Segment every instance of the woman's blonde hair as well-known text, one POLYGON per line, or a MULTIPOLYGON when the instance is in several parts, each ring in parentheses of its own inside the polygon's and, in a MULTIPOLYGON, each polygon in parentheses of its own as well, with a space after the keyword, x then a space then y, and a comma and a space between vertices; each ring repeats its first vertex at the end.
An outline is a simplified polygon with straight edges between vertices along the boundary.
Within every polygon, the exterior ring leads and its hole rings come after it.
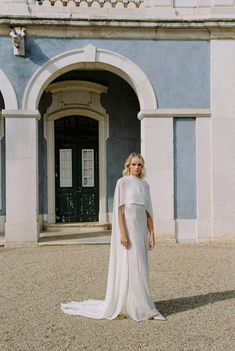
POLYGON ((140 179, 144 179, 145 175, 145 168, 144 166, 145 162, 143 157, 140 153, 134 152, 129 155, 124 164, 124 168, 122 173, 124 177, 125 176, 129 176, 130 174, 130 164, 133 157, 138 157, 140 160, 141 166, 142 164, 142 169, 139 177, 140 179))

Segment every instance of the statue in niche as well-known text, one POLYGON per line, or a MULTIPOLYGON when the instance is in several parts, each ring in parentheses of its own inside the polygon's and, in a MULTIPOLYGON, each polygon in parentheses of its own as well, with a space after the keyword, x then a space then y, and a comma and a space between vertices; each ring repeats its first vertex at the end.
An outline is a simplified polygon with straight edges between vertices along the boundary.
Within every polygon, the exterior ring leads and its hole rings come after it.
POLYGON ((10 35, 12 39, 13 47, 14 51, 14 55, 19 56, 25 56, 25 45, 24 40, 25 32, 25 28, 21 27, 11 27, 11 30, 10 35))

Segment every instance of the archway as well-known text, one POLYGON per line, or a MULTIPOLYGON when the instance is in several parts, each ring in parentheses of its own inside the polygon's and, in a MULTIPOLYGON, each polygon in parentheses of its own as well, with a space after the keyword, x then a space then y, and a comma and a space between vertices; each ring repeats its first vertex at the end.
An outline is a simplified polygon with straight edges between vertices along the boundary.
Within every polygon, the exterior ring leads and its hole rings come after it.
POLYGON ((57 56, 46 63, 33 75, 26 88, 23 99, 23 109, 30 110, 34 110, 38 108, 38 104, 41 96, 46 87, 54 80, 62 74, 75 69, 101 69, 113 72, 128 82, 135 92, 139 101, 141 111, 149 111, 157 109, 157 102, 154 90, 150 81, 144 72, 133 62, 127 58, 117 53, 101 49, 91 45, 86 45, 84 48, 64 53, 57 56))
MULTIPOLYGON (((150 81, 143 71, 134 63, 125 57, 113 52, 97 48, 91 45, 84 46, 84 48, 64 53, 50 60, 40 68, 32 77, 27 86, 24 94, 22 108, 27 111, 37 110, 41 96, 48 86, 58 78, 64 74, 74 70, 84 71, 91 70, 98 70, 107 71, 118 76, 128 83, 135 93, 139 102, 140 113, 149 113, 156 110, 157 104, 155 93, 150 81)), ((56 197, 52 194, 49 196, 48 192, 49 203, 48 201, 48 223, 55 223, 55 213, 53 204, 50 201, 56 197)), ((48 136, 52 134, 54 119, 62 117, 58 111, 57 117, 51 117, 51 120, 47 118, 47 125, 52 127, 47 130, 48 136)), ((105 220, 105 215, 106 211, 104 210, 106 199, 103 192, 103 196, 100 196, 103 205, 100 204, 101 212, 99 218, 105 220)), ((99 123, 104 131, 103 136, 105 135, 106 127, 104 127, 105 119, 103 118, 99 123)), ((93 117, 84 110, 82 112, 82 116, 93 117)), ((48 170, 48 179, 52 179, 51 175, 53 171, 48 170)), ((71 115, 71 111, 67 110, 67 112, 64 109, 63 114, 66 112, 67 116, 71 115)), ((81 109, 78 107, 77 113, 81 115, 81 109)), ((104 161, 102 170, 105 170, 106 165, 104 161)), ((55 188, 48 183, 50 190, 55 188)), ((106 190, 105 180, 102 188, 106 190)), ((50 144, 48 149, 53 150, 50 144)), ((112 207, 110 203, 109 208, 112 207)), ((53 139, 49 137, 51 141, 53 139)), ((51 162, 50 164, 55 164, 51 162)), ((137 111, 136 118, 138 113, 137 111)))
POLYGON ((18 108, 18 103, 15 91, 9 79, 4 72, 0 69, 0 91, 2 94, 5 106, 5 109, 10 110, 17 110, 18 108))

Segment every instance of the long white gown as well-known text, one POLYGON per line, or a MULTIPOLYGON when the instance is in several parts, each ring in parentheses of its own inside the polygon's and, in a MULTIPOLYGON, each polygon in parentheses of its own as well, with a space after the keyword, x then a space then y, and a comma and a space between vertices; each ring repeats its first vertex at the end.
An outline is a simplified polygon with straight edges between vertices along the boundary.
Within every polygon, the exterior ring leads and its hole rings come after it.
POLYGON ((126 315, 137 321, 141 321, 149 319, 161 314, 156 308, 150 296, 149 288, 148 249, 148 234, 146 210, 152 217, 152 207, 148 183, 134 176, 124 176, 118 180, 115 190, 113 210, 113 220, 111 240, 109 266, 107 287, 105 300, 100 300, 72 301, 69 303, 61 304, 61 309, 64 313, 72 315, 79 315, 97 319, 113 319, 120 315, 126 315), (120 234, 118 220, 118 207, 123 205, 126 226, 130 243, 127 249, 120 244, 120 234))

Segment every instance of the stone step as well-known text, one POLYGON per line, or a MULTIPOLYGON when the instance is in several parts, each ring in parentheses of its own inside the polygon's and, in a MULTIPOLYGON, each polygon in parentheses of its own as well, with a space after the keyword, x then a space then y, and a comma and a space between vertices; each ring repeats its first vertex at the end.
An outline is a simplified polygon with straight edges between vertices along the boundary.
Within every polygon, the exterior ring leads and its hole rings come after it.
POLYGON ((110 235, 111 231, 112 230, 107 230, 93 231, 92 229, 89 231, 79 231, 71 232, 68 230, 64 229, 62 232, 62 230, 56 231, 43 231, 39 234, 39 238, 41 239, 46 238, 63 237, 72 238, 76 237, 81 238, 92 237, 92 236, 96 237, 101 236, 110 235))
POLYGON ((40 233, 40 235, 38 243, 39 246, 62 245, 86 244, 110 244, 111 234, 111 230, 106 230, 104 231, 97 232, 97 231, 92 232, 74 233, 63 233, 60 231, 56 233, 56 232, 51 233, 49 232, 44 232, 40 233))
POLYGON ((46 226, 43 232, 51 232, 58 233, 60 232, 68 234, 70 233, 73 234, 83 233, 90 232, 98 232, 103 231, 110 230, 112 224, 108 223, 90 222, 85 222, 83 223, 64 223, 50 224, 46 226))

